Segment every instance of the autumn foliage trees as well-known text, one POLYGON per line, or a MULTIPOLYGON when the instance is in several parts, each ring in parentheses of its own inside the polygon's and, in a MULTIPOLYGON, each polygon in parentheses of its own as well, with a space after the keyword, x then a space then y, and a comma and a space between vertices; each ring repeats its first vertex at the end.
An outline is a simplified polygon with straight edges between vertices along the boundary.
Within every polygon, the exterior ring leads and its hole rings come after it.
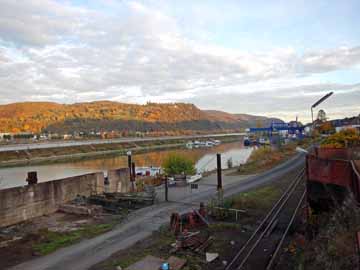
POLYGON ((318 127, 320 133, 323 134, 328 134, 335 133, 335 128, 331 122, 329 121, 322 123, 319 127, 319 129, 318 127))
POLYGON ((265 122, 271 122, 270 118, 248 115, 244 114, 240 115, 216 111, 207 111, 201 110, 192 104, 180 103, 168 103, 164 104, 150 103, 143 105, 131 104, 107 101, 97 101, 97 102, 66 104, 60 104, 48 102, 33 102, 17 103, 5 105, 0 105, 0 133, 41 133, 46 132, 58 134, 86 133, 103 132, 115 132, 119 133, 128 132, 148 132, 152 134, 171 132, 176 132, 178 135, 185 134, 189 131, 194 133, 219 132, 229 132, 238 131, 242 128, 253 126, 255 121, 259 120, 265 122))
POLYGON ((321 147, 324 148, 338 148, 351 147, 360 146, 360 134, 354 129, 345 129, 328 137, 321 143, 321 147))
POLYGON ((67 105, 47 102, 35 102, 17 103, 0 106, 0 132, 8 132, 12 133, 27 132, 38 133, 50 125, 67 121, 65 120, 80 119, 105 120, 134 120, 150 122, 155 122, 159 121, 167 123, 173 123, 183 121, 189 121, 202 119, 206 119, 206 113, 191 104, 178 103, 170 104, 163 104, 149 103, 145 105, 138 105, 114 102, 106 101, 82 103, 71 104, 67 105))

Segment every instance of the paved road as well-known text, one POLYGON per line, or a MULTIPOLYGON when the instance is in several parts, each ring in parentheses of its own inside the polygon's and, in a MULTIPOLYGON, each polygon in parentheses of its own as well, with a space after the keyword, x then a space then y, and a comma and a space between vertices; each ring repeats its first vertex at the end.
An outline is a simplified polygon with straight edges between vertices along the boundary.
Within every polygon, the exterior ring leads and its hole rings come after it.
MULTIPOLYGON (((212 185, 214 176, 211 176, 204 179, 200 184, 202 191, 195 194, 188 194, 181 198, 181 202, 160 203, 140 210, 134 213, 122 224, 113 230, 109 232, 89 240, 85 240, 79 243, 69 247, 63 248, 49 255, 32 260, 11 268, 11 270, 65 270, 70 269, 83 270, 88 269, 95 264, 104 260, 117 251, 128 248, 136 242, 141 240, 149 236, 163 224, 167 224, 171 213, 175 211, 184 212, 192 209, 194 202, 197 206, 200 201, 204 202, 210 199, 216 195, 216 187, 212 185)), ((235 176, 229 177, 224 177, 224 196, 227 197, 251 189, 278 179, 283 175, 304 165, 304 154, 299 153, 293 158, 265 173, 259 175, 251 176, 247 178, 239 177, 237 182, 235 176)))
POLYGON ((219 137, 239 135, 245 135, 245 133, 230 133, 226 134, 217 134, 186 136, 168 136, 156 137, 134 138, 127 138, 107 139, 103 139, 80 141, 66 141, 54 142, 32 143, 27 144, 5 145, 0 146, 0 152, 9 151, 17 151, 33 149, 57 148, 62 147, 79 146, 86 145, 107 144, 118 143, 133 142, 156 141, 162 141, 180 139, 206 138, 213 137, 219 137))

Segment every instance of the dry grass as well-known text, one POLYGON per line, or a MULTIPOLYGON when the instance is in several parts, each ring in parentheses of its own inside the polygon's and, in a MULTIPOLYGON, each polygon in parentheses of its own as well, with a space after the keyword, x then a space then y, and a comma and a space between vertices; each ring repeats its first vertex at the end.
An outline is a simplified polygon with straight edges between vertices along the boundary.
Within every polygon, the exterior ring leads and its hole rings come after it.
POLYGON ((250 174, 259 173, 267 170, 279 164, 295 154, 296 144, 288 144, 278 149, 270 147, 271 146, 260 147, 254 150, 246 164, 240 166, 237 171, 237 174, 250 174))
POLYGON ((275 185, 271 186, 270 185, 264 187, 247 192, 243 192, 236 196, 229 199, 230 207, 236 209, 257 209, 255 210, 263 209, 267 209, 280 196, 281 190, 277 187, 275 185))

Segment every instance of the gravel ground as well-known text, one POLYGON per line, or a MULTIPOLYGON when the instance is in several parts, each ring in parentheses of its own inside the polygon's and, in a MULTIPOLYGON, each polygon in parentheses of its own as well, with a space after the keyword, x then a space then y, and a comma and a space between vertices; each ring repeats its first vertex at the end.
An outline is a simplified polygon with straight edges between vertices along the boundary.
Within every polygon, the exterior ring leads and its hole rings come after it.
MULTIPOLYGON (((247 240, 253 231, 277 198, 281 195, 298 171, 297 169, 283 175, 270 184, 271 189, 267 189, 268 185, 266 185, 249 192, 249 195, 256 194, 257 190, 266 190, 260 193, 268 199, 268 203, 256 204, 256 201, 247 204, 253 208, 247 208, 247 214, 242 214, 239 221, 235 223, 231 219, 219 220, 212 220, 212 225, 208 228, 203 228, 202 232, 208 232, 214 240, 208 251, 219 253, 219 258, 211 263, 206 263, 204 254, 198 254, 191 251, 181 251, 174 255, 187 259, 188 263, 185 269, 218 270, 223 270, 226 263, 230 262, 237 252, 247 240)), ((124 267, 147 255, 151 255, 166 259, 172 255, 171 251, 171 244, 175 242, 175 236, 169 232, 167 228, 162 228, 160 231, 156 231, 150 236, 136 243, 130 248, 115 253, 108 259, 92 267, 91 270, 115 270, 117 265, 124 267)), ((259 248, 255 249, 253 256, 250 259, 246 269, 261 269, 266 264, 275 244, 281 236, 282 231, 286 229, 287 221, 291 218, 292 211, 284 211, 279 220, 279 224, 269 238, 266 238, 259 248)), ((290 263, 286 263, 286 268, 284 264, 280 262, 276 269, 292 269, 296 263, 296 259, 292 259, 290 263)), ((285 249, 295 234, 296 226, 294 226, 286 240, 285 249)), ((295 207, 297 203, 295 200, 290 200, 288 206, 295 207)), ((296 192, 295 196, 301 196, 301 187, 296 192)), ((296 225, 300 224, 298 218, 296 225)))
MULTIPOLYGON (((142 241, 156 231, 163 225, 169 223, 169 218, 172 212, 187 212, 193 208, 192 203, 205 202, 212 199, 216 194, 216 188, 212 187, 195 195, 184 197, 180 202, 162 203, 139 210, 120 225, 116 227, 111 231, 88 240, 81 241, 80 243, 58 250, 51 254, 16 266, 10 269, 33 270, 54 269, 78 269, 76 270, 88 269, 94 265, 109 258, 113 254, 119 251, 128 249, 138 241, 142 241)), ((255 188, 263 185, 272 183, 286 174, 304 164, 304 154, 297 154, 293 158, 266 172, 255 176, 252 176, 224 186, 224 196, 229 197, 255 188)))

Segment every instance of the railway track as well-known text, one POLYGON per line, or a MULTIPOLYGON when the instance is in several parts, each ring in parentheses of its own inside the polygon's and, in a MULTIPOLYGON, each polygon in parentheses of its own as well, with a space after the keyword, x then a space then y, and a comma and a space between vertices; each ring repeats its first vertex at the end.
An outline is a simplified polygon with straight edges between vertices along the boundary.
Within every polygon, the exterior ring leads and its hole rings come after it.
POLYGON ((304 179, 305 170, 303 167, 289 185, 282 195, 269 211, 259 225, 224 270, 259 270, 263 269, 269 270, 274 268, 276 261, 290 229, 305 198, 306 194, 304 179))

